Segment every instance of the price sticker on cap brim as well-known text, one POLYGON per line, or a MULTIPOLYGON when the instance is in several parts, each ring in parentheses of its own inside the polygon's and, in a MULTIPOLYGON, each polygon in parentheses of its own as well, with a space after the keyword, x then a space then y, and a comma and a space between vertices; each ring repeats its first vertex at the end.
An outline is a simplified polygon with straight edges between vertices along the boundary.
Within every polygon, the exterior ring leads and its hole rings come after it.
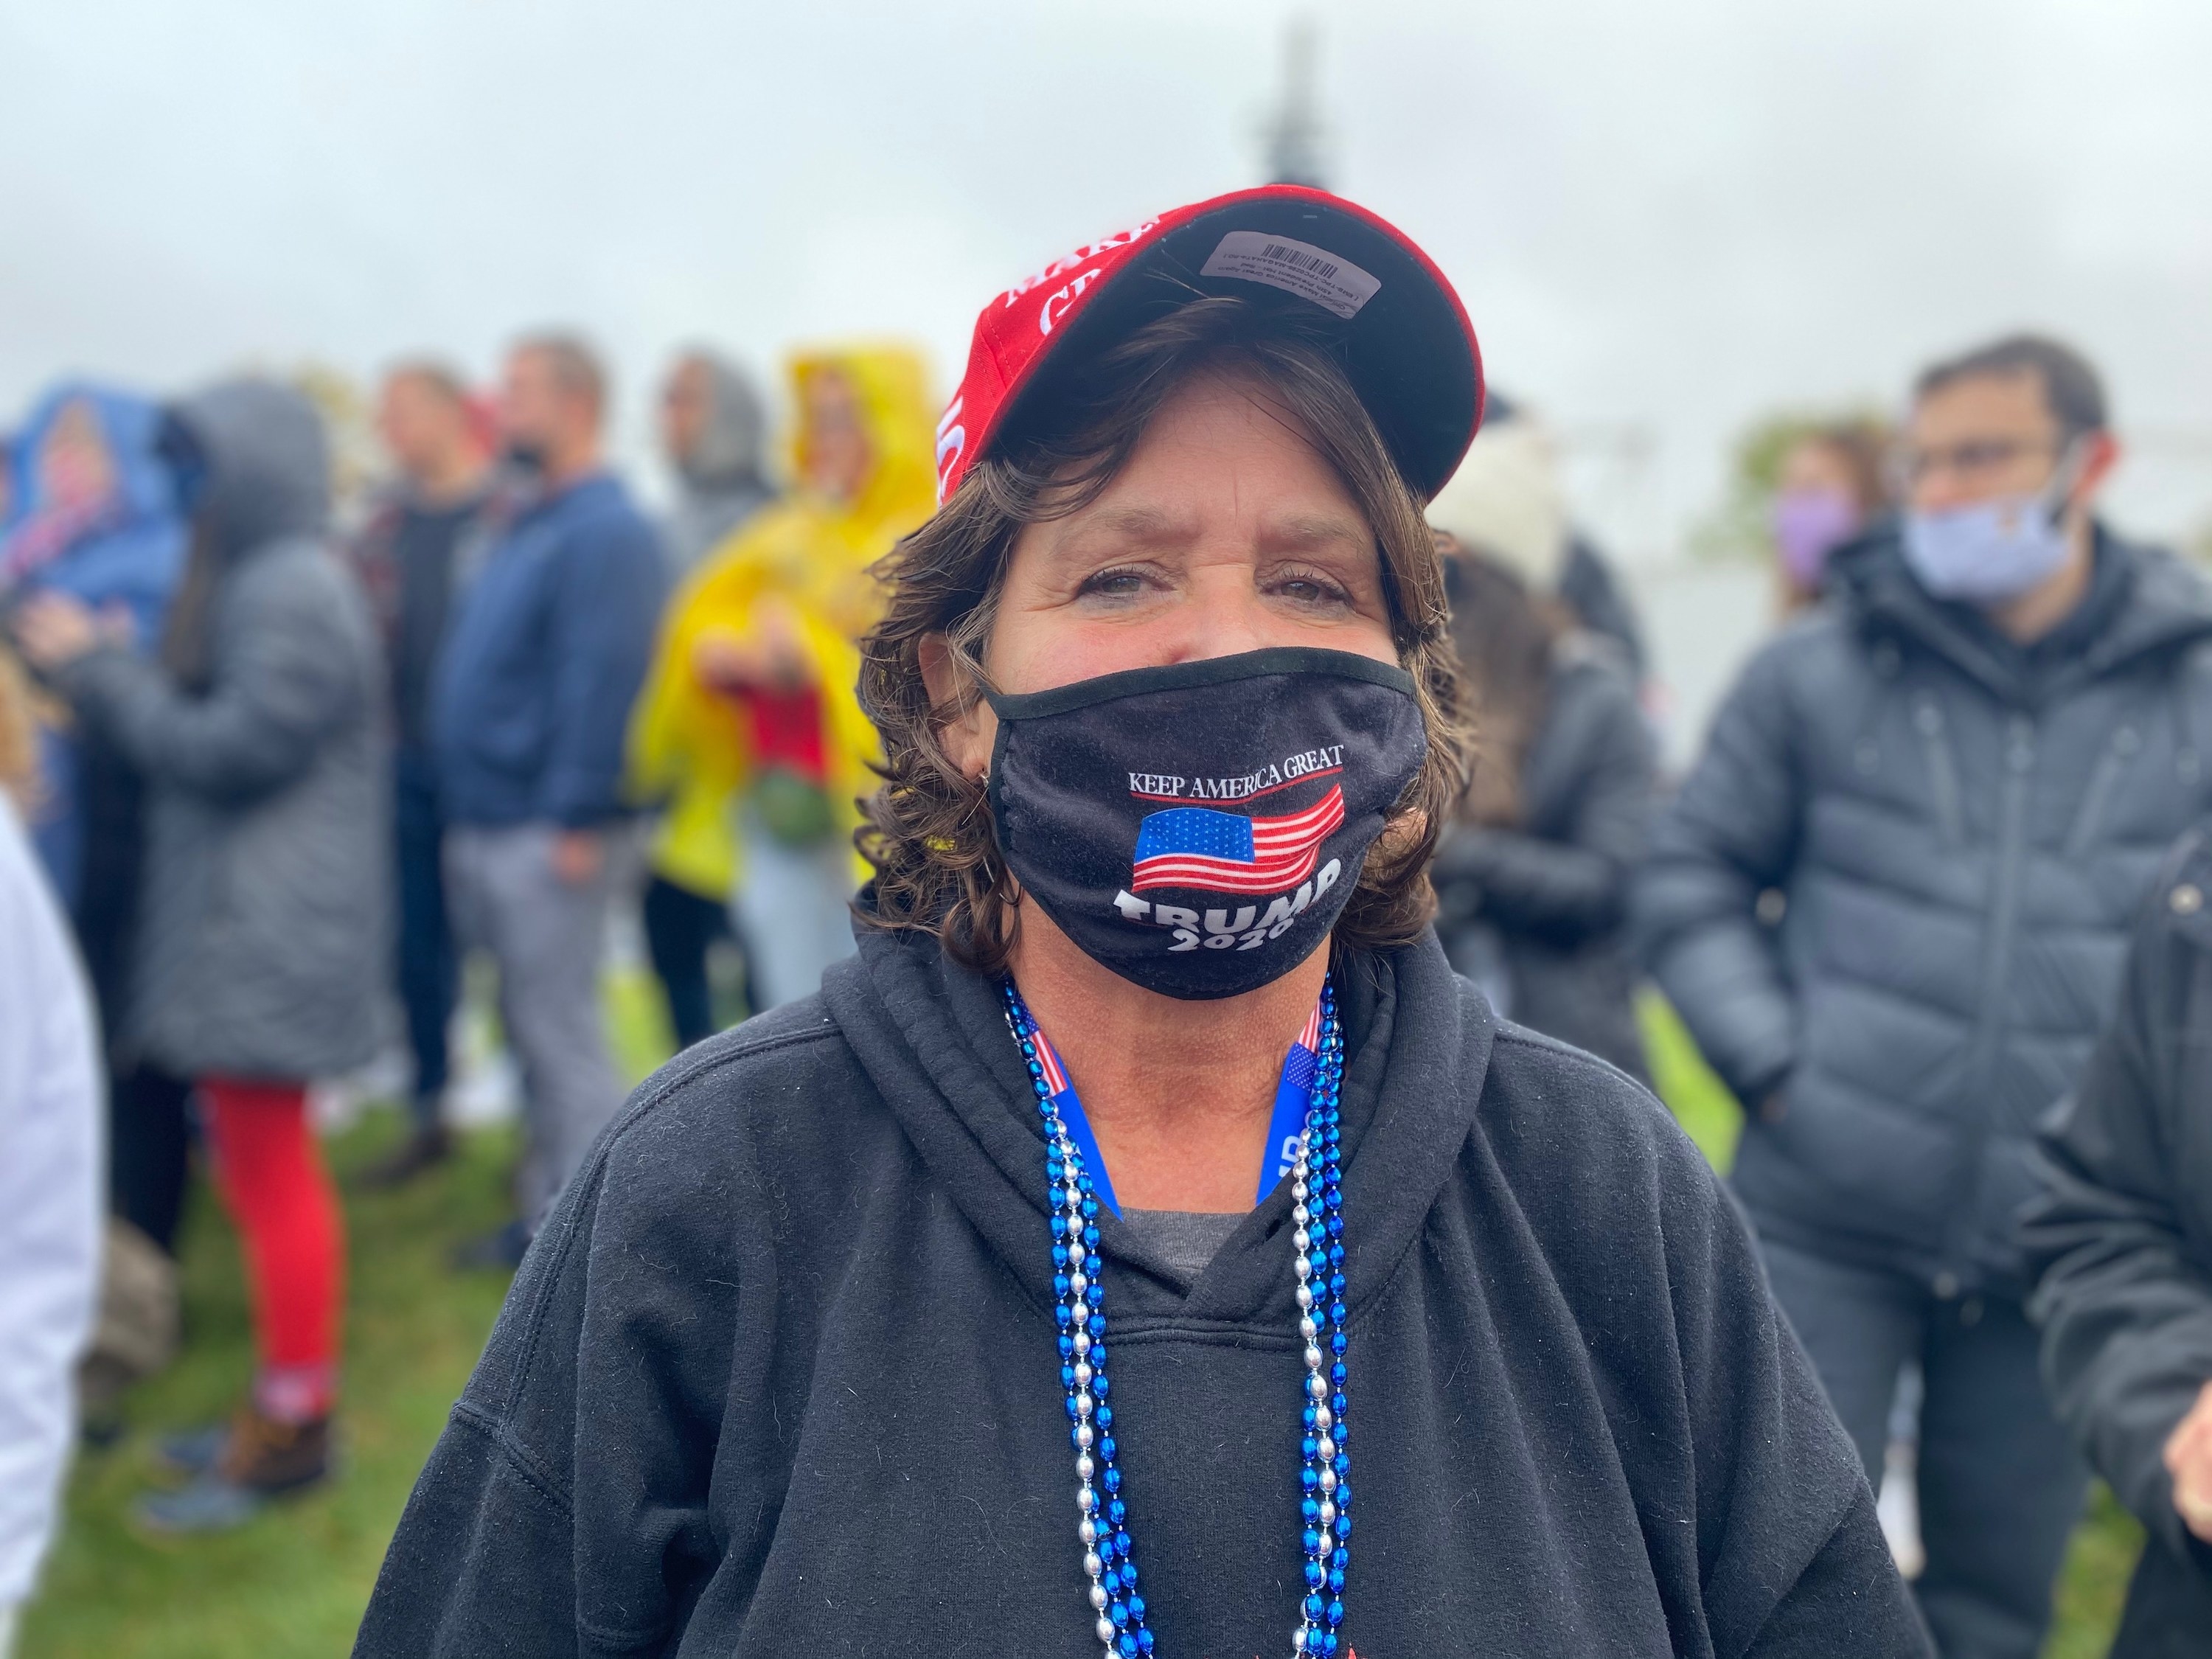
POLYGON ((1347 320, 1354 317, 1381 288, 1380 281, 1368 271, 1330 251, 1297 240, 1262 232, 1239 230, 1226 234, 1200 270, 1200 276, 1230 277, 1264 283, 1300 296, 1347 320))

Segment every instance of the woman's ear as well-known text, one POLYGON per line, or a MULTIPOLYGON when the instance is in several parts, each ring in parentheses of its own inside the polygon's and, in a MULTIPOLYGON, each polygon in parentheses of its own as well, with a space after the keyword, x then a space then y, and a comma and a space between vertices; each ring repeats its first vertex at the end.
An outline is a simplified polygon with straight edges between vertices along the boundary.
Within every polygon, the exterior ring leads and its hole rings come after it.
POLYGON ((978 780, 987 772, 998 726, 995 714, 955 656, 944 634, 933 632, 922 635, 918 643, 920 666, 933 709, 956 708, 960 713, 939 729, 939 740, 944 753, 963 776, 978 780))

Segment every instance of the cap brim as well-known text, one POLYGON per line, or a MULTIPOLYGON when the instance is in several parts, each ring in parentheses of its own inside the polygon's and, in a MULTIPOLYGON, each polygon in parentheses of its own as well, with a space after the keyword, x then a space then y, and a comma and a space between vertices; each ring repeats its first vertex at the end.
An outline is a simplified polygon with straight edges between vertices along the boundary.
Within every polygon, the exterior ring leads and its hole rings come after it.
POLYGON ((1451 285, 1413 245, 1386 222, 1335 197, 1294 186, 1273 186, 1219 199, 1182 222, 1164 225, 1067 324, 1048 366, 1016 395, 994 437, 1020 429, 1025 415, 1090 357, 1152 320, 1201 295, 1232 295, 1297 306, 1303 323, 1338 343, 1344 369, 1409 483, 1426 501, 1454 474, 1480 423, 1484 382, 1476 337, 1451 285))

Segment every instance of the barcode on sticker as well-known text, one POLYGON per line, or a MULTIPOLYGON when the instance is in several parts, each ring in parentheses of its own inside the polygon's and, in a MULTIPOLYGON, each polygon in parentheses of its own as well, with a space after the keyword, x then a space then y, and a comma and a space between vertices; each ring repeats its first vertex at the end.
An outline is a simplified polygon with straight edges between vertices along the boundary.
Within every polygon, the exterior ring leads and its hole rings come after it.
POLYGON ((1305 270, 1324 278, 1334 277, 1339 271, 1339 264, 1316 253, 1301 251, 1293 246, 1282 243, 1268 243, 1262 251, 1262 257, 1279 262, 1295 270, 1305 270))
POLYGON ((1346 319, 1352 319, 1380 288, 1380 280, 1337 252, 1287 237, 1255 231, 1233 231, 1226 234, 1202 268, 1200 275, 1257 282, 1297 295, 1346 319))

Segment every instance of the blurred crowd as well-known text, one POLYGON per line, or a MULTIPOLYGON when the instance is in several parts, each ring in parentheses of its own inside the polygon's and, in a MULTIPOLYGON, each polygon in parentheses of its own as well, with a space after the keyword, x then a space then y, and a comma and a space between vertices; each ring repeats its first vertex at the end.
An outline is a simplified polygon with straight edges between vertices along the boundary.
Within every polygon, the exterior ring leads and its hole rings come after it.
MULTIPOLYGON (((933 405, 915 353, 875 343, 799 353, 779 400, 711 351, 678 356, 656 406, 673 504, 650 517, 607 456, 608 373, 583 339, 550 332, 517 341, 489 390, 428 357, 391 367, 376 400, 386 474, 367 503, 334 511, 329 438, 312 401, 274 380, 234 380, 171 403, 100 384, 60 385, 21 418, 0 465, 0 1610, 28 1594, 78 1394, 93 1427, 175 1341, 173 1255, 188 1170, 201 1158, 244 1241, 258 1363, 233 1420, 164 1446, 179 1480, 142 1501, 142 1524, 173 1534, 224 1528, 330 1473, 344 1292, 344 1226, 309 1116, 309 1085, 356 1070, 404 1032, 411 1128, 368 1182, 406 1182, 452 1153, 450 1036, 470 952, 495 969, 500 1027, 519 1066, 525 1136, 512 1224, 467 1246, 460 1267, 509 1267, 622 1099, 599 989, 611 921, 634 910, 678 1047, 811 992, 845 952, 877 733, 854 691, 879 592, 869 570, 933 510, 933 405)), ((2179 559, 2115 536, 2094 514, 2118 451, 2097 371, 2063 343, 2020 336, 1947 359, 1918 379, 1895 429, 1854 417, 1792 429, 1769 481, 1776 621, 1685 778, 1660 779, 1644 639, 1623 583, 1571 514, 1553 434, 1535 410, 1496 397, 1467 463, 1431 506, 1482 757, 1431 872, 1446 951, 1502 1013, 1647 1076, 1638 988, 1656 982, 1747 1115, 1734 1185, 1759 1230, 1773 1285, 1875 1481, 1918 1498, 1899 1544, 1944 1655, 2033 1655, 2092 1466, 2152 1528, 2125 1638, 2148 1656, 2173 1632, 2212 1632, 2212 1117, 2201 1061, 2212 857, 2189 836, 2212 802, 2212 591, 2179 559)))
MULTIPOLYGON (((72 1052, 101 1033, 95 1063, 72 1054, 67 1088, 106 1097, 106 1170, 94 1172, 90 1112, 45 1114, 79 1133, 25 1178, 106 1186, 106 1294, 82 1385, 92 1424, 174 1344, 174 1251, 196 1146, 242 1235, 259 1357, 252 1396, 230 1425, 166 1449, 191 1480, 143 1505, 146 1525, 183 1532, 234 1525, 270 1493, 318 1481, 328 1470, 345 1273, 343 1225, 309 1118, 309 1085, 359 1069, 399 1024, 410 1058, 411 1134, 367 1181, 400 1183, 449 1156, 450 1042, 466 951, 494 964, 500 1026, 519 1066, 526 1131, 513 1224, 467 1247, 460 1266, 507 1267, 623 1097, 599 1000, 611 913, 635 905, 678 1045, 814 988, 826 963, 853 948, 847 907, 861 874, 852 842, 874 740, 852 691, 876 591, 866 571, 933 508, 932 415, 919 357, 890 345, 821 349, 790 364, 791 434, 773 456, 766 397, 741 371, 703 350, 681 356, 661 387, 659 427, 678 491, 656 524, 605 458, 608 380, 587 343, 550 332, 517 343, 488 395, 427 358, 389 369, 375 410, 389 474, 364 504, 337 511, 326 422, 303 392, 270 380, 234 380, 168 404, 98 385, 58 386, 9 442, 3 549, 12 873, 66 918, 70 939, 33 964, 6 1033, 43 1032, 72 1052), (80 963, 91 1012, 73 1010, 80 963)), ((82 1229, 55 1262, 95 1255, 82 1229)))

